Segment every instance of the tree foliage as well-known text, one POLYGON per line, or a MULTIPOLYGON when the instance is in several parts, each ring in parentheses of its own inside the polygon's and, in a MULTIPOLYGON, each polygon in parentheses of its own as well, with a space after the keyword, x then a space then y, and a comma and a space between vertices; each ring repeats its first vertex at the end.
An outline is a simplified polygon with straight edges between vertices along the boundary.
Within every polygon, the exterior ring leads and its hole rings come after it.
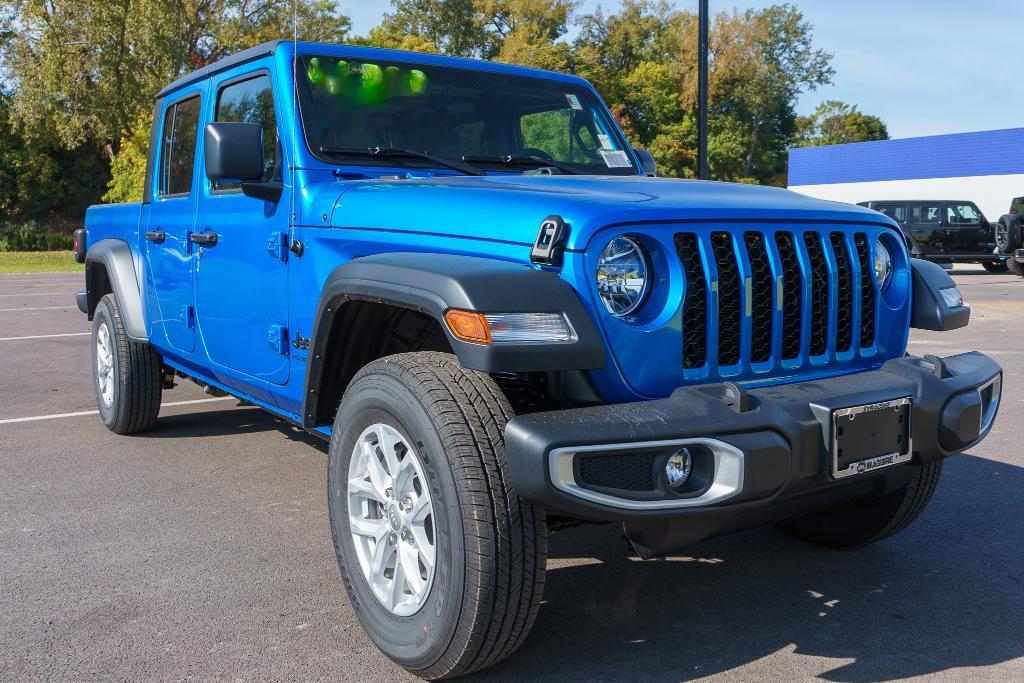
MULTIPOLYGON (((7 89, 0 98, 0 219, 26 220, 46 216, 80 216, 84 206, 98 199, 105 184, 107 201, 136 200, 141 192, 153 94, 174 78, 233 52, 268 39, 292 36, 292 2, 280 0, 0 0, 0 82, 7 89)), ((349 37, 350 23, 331 0, 297 0, 297 32, 300 39, 361 44, 499 61, 581 74, 596 85, 634 145, 651 149, 665 175, 692 178, 696 168, 697 15, 665 0, 624 0, 617 12, 579 15, 580 0, 392 0, 380 24, 363 37, 349 37)), ((775 4, 762 9, 722 12, 713 17, 710 39, 710 168, 715 179, 767 183, 784 183, 788 148, 796 144, 830 144, 888 137, 883 122, 847 104, 826 101, 811 117, 796 116, 797 98, 832 81, 831 55, 813 45, 812 28, 793 4, 775 4)))
POLYGON ((810 117, 801 117, 798 121, 800 143, 804 146, 844 144, 849 143, 890 139, 887 128, 880 118, 860 112, 856 106, 834 100, 829 100, 822 103, 810 117))

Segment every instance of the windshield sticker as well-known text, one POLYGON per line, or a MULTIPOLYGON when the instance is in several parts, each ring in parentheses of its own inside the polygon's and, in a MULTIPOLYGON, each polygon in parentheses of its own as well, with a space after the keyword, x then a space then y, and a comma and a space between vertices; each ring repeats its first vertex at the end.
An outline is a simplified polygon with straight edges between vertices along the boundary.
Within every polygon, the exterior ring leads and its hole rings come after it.
POLYGON ((623 151, 611 151, 601 150, 600 154, 603 158, 605 163, 608 168, 623 168, 632 167, 632 164, 627 154, 623 151))
POLYGON ((582 110, 583 108, 577 96, 576 95, 567 93, 565 96, 570 108, 574 110, 582 110))
POLYGON ((611 141, 610 137, 608 135, 599 133, 597 136, 602 149, 605 150, 614 150, 615 148, 611 141))

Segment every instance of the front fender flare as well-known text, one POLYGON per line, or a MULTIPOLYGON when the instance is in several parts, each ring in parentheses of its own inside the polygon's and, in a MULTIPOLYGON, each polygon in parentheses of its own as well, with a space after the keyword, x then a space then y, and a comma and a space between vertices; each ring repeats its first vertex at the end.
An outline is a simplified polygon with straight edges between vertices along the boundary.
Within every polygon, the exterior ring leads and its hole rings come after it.
POLYGON ((605 367, 605 348, 602 338, 574 289, 554 273, 535 269, 527 265, 471 256, 400 252, 369 256, 351 261, 338 267, 328 276, 321 293, 311 339, 303 414, 308 422, 316 413, 328 342, 335 319, 343 306, 354 300, 378 302, 417 310, 438 320, 462 366, 489 373, 595 369, 605 367), (556 344, 482 344, 463 341, 455 337, 444 322, 444 312, 452 308, 488 313, 507 312, 559 312, 565 315, 576 335, 576 342, 556 344))
POLYGON ((86 290, 87 309, 90 321, 100 299, 107 292, 97 266, 102 266, 110 289, 117 299, 127 334, 133 341, 144 342, 148 340, 142 306, 140 290, 130 245, 122 240, 107 238, 97 242, 89 248, 85 258, 86 290))

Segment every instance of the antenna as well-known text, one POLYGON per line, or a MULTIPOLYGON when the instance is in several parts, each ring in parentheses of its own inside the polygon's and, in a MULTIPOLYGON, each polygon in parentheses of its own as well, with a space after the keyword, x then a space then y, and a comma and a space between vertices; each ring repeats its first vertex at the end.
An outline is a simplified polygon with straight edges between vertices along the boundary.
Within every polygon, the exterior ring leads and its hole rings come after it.
MULTIPOLYGON (((291 190, 289 196, 289 229, 290 237, 289 244, 294 244, 297 219, 296 212, 296 195, 297 191, 296 174, 298 146, 296 132, 292 136, 292 144, 290 169, 291 181, 291 190)), ((298 113, 298 96, 297 92, 298 74, 297 42, 298 30, 297 19, 298 15, 297 8, 298 0, 292 0, 292 21, 293 37, 292 74, 293 80, 292 84, 293 112, 298 113)))

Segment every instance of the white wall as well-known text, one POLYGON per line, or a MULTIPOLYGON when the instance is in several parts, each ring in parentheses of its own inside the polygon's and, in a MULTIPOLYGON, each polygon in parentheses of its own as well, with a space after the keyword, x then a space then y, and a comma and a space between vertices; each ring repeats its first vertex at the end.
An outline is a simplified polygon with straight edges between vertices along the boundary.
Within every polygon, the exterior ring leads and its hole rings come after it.
POLYGON ((1024 195, 1024 174, 1001 175, 886 181, 790 186, 791 190, 817 198, 852 203, 875 200, 899 199, 903 200, 934 199, 965 200, 975 202, 989 220, 996 220, 1007 212, 1012 198, 1024 195))

